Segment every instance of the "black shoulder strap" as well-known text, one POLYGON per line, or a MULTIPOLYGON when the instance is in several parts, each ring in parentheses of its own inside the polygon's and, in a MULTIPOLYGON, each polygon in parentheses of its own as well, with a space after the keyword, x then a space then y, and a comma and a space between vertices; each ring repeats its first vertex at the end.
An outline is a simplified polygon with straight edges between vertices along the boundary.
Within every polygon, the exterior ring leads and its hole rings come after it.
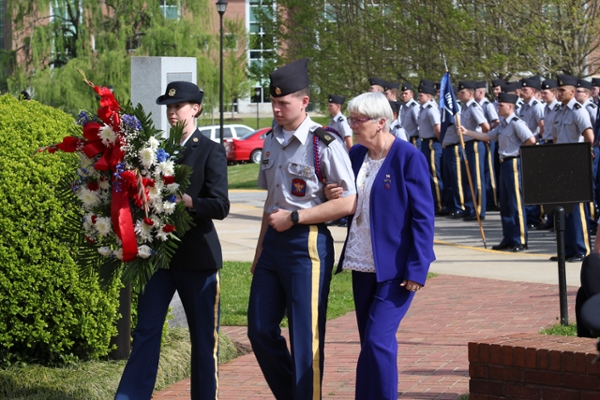
POLYGON ((335 137, 324 129, 320 127, 313 132, 313 133, 328 146, 334 141, 336 140, 335 137))

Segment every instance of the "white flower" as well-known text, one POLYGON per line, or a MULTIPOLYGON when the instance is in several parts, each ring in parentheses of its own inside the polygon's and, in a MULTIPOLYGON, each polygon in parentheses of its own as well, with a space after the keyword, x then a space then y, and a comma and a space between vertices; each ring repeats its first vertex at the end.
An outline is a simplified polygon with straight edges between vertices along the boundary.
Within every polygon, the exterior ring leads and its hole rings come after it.
POLYGON ((165 214, 170 215, 174 213, 176 206, 176 204, 177 203, 168 201, 163 203, 163 207, 164 211, 165 214))
POLYGON ((155 160, 155 151, 151 148, 144 148, 138 152, 139 157, 142 164, 145 168, 150 168, 153 164, 155 160))
POLYGON ((149 144, 150 148, 156 152, 158 149, 160 144, 158 140, 154 137, 152 135, 148 141, 148 146, 149 144))
POLYGON ((108 181, 109 180, 102 179, 98 182, 99 184, 99 188, 103 190, 106 190, 110 189, 110 185, 108 181))
POLYGON ((162 176, 170 176, 175 175, 175 165, 173 161, 169 160, 167 160, 167 161, 159 163, 158 164, 156 168, 160 172, 162 176))
POLYGON ((100 199, 96 191, 92 191, 85 187, 82 187, 77 193, 78 198, 81 200, 85 209, 89 209, 99 204, 100 199))
POLYGON ((165 232, 162 230, 162 226, 161 229, 158 230, 156 234, 156 237, 163 241, 169 240, 168 239, 170 233, 165 232))
POLYGON ((150 188, 149 189, 149 193, 150 201, 156 201, 161 199, 161 189, 157 187, 156 183, 155 186, 150 188))
POLYGON ((111 145, 115 143, 116 137, 116 135, 112 128, 113 127, 107 126, 109 125, 105 125, 99 129, 98 136, 102 141, 105 146, 111 145))
POLYGON ((83 227, 86 232, 89 232, 93 230, 92 216, 95 214, 91 213, 87 213, 84 215, 83 222, 83 227))
POLYGON ((111 255, 112 254, 112 250, 108 247, 104 246, 98 249, 98 252, 102 255, 107 257, 111 255))
POLYGON ((179 188, 179 184, 177 183, 168 184, 166 188, 169 193, 173 194, 177 192, 179 188))
POLYGON ((137 220, 136 224, 134 229, 136 234, 141 240, 146 241, 152 241, 152 237, 151 232, 153 228, 153 226, 148 225, 142 220, 137 220))
POLYGON ((81 152, 80 154, 79 152, 80 162, 80 167, 82 168, 89 169, 94 163, 95 162, 84 154, 86 153, 81 152))
POLYGON ((110 218, 106 217, 98 217, 96 221, 96 228, 100 236, 106 236, 112 232, 112 223, 110 218))
POLYGON ((113 254, 117 259, 122 260, 123 258, 123 250, 121 247, 113 252, 113 254))
POLYGON ((164 212, 164 210, 162 200, 161 198, 157 198, 159 199, 156 201, 151 202, 151 207, 152 207, 154 212, 160 214, 164 212))
POLYGON ((138 256, 145 259, 150 257, 151 256, 153 252, 151 248, 149 246, 143 245, 138 247, 138 256))

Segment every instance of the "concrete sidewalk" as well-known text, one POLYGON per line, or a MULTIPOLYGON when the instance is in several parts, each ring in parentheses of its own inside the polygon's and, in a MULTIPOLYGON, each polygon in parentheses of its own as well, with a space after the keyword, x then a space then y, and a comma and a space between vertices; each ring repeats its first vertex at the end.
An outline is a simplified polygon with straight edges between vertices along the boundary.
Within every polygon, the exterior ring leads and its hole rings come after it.
MULTIPOLYGON (((483 249, 480 233, 476 223, 451 220, 441 216, 436 220, 436 240, 435 251, 438 259, 431 267, 431 271, 441 274, 428 282, 424 290, 418 293, 398 332, 399 348, 399 390, 403 399, 458 399, 468 392, 467 342, 514 333, 534 333, 551 324, 557 323, 560 314, 557 279, 557 264, 547 260, 555 251, 555 240, 547 230, 530 232, 530 251, 514 254, 483 249)), ((326 353, 323 398, 353 398, 356 360, 360 351, 354 313, 349 314, 328 322, 326 338, 326 353)), ((229 218, 217 223, 225 260, 252 261, 262 214, 260 206, 260 192, 232 192, 232 208, 229 218)), ((220 399, 274 399, 252 354, 238 358, 220 368, 220 399)), ((579 264, 567 264, 567 274, 570 321, 574 322, 574 300, 579 281, 579 264)), ((498 213, 489 213, 483 222, 489 248, 500 241, 500 225, 498 213)), ((158 399, 176 399, 189 398, 189 378, 153 395, 158 399)), ((245 327, 222 327, 222 331, 235 341, 247 343, 245 327)), ((346 233, 344 228, 333 227, 332 231, 338 255, 346 233)))

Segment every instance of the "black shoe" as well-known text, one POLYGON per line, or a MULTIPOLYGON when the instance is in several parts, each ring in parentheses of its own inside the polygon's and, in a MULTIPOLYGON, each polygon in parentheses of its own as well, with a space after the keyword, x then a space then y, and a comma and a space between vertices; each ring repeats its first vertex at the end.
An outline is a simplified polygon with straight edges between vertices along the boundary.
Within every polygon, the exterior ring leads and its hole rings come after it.
POLYGON ((553 225, 555 225, 551 222, 546 221, 545 223, 541 224, 534 228, 537 230, 548 230, 553 229, 553 225))
POLYGON ((446 209, 441 209, 443 210, 436 211, 435 214, 437 216, 446 216, 450 214, 450 211, 446 209))
POLYGON ((499 245, 496 245, 492 247, 492 250, 507 250, 512 248, 512 246, 508 244, 504 243, 500 243, 499 245))
POLYGON ((527 247, 521 244, 517 244, 513 246, 512 246, 510 250, 512 252, 520 252, 526 249, 527 247))
MULTIPOLYGON (((475 214, 471 214, 464 217, 463 218, 464 221, 476 221, 477 219, 477 215, 475 214)), ((485 220, 485 217, 481 217, 480 215, 480 220, 485 220)))
POLYGON ((450 212, 449 217, 453 219, 459 219, 464 217, 464 211, 462 211, 456 210, 458 211, 454 211, 450 212))
POLYGON ((538 229, 536 228, 541 225, 537 224, 528 224, 528 229, 538 229))
POLYGON ((584 260, 585 256, 579 254, 569 258, 565 261, 569 262, 580 262, 584 260))
POLYGON ((553 256, 548 260, 555 262, 559 261, 558 260, 558 257, 557 256, 553 256))
POLYGON ((348 226, 347 221, 345 221, 337 223, 337 226, 340 227, 346 227, 348 226))
POLYGON ((500 210, 501 209, 497 206, 490 206, 486 208, 486 211, 489 212, 499 212, 500 210))

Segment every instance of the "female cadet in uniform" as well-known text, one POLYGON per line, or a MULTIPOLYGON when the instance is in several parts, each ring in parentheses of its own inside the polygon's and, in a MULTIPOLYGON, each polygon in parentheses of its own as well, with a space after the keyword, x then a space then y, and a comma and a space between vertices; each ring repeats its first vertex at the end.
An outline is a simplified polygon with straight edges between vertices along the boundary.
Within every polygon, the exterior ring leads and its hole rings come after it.
MULTIPOLYGON (((430 263, 435 260, 433 249, 434 221, 434 209, 426 159, 421 152, 410 143, 394 137, 389 131, 392 114, 388 101, 380 93, 364 93, 351 101, 348 106, 350 124, 353 129, 356 144, 352 149, 350 156, 356 179, 358 199, 356 211, 349 221, 349 232, 337 270, 352 270, 354 299, 361 346, 361 350, 357 365, 355 398, 360 400, 377 399, 397 399, 398 393, 397 343, 396 334, 401 320, 407 311, 415 294, 425 283, 430 263)), ((330 183, 327 187, 328 199, 338 198, 342 190, 330 183)))
POLYGON ((177 290, 185 310, 190 333, 192 351, 191 370, 191 400, 213 400, 217 398, 218 378, 218 358, 219 299, 220 293, 219 270, 222 266, 222 257, 220 244, 212 219, 223 219, 228 215, 230 203, 228 199, 227 166, 224 147, 205 137, 195 128, 195 119, 201 114, 203 93, 195 84, 188 82, 172 82, 167 85, 166 92, 156 100, 157 104, 167 105, 167 117, 172 127, 179 122, 184 123, 184 133, 180 142, 185 147, 177 162, 193 168, 189 186, 182 198, 194 220, 195 225, 183 237, 170 264, 170 269, 159 269, 151 278, 138 300, 138 322, 133 333, 133 348, 116 394, 116 400, 147 400, 151 398, 156 378, 163 325, 173 293, 177 290))

